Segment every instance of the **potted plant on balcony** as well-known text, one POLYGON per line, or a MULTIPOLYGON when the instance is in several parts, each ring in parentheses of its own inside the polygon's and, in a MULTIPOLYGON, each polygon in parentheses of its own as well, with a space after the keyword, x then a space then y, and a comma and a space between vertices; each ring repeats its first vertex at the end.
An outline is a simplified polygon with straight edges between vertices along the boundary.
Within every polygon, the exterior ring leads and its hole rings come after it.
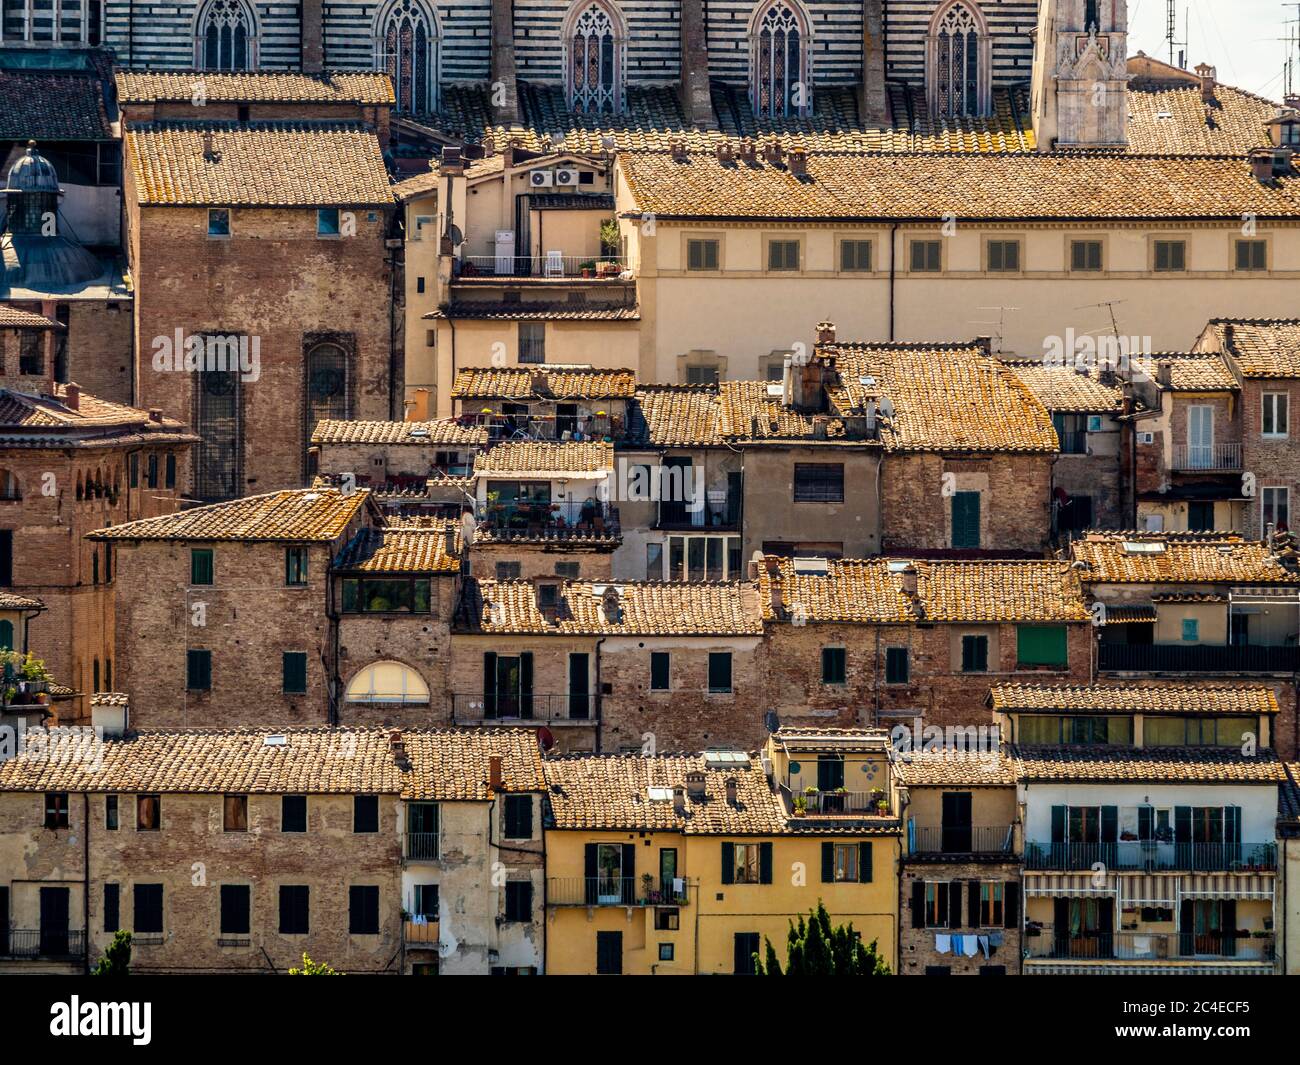
POLYGON ((798 795, 793 798, 793 809, 796 816, 806 816, 808 801, 804 795, 798 795))
POLYGON ((586 260, 579 264, 579 268, 581 272, 581 276, 585 279, 591 278, 596 268, 596 261, 593 259, 586 260))
POLYGON ((641 877, 641 901, 648 902, 658 901, 653 896, 657 895, 653 890, 653 876, 649 873, 644 873, 641 877))

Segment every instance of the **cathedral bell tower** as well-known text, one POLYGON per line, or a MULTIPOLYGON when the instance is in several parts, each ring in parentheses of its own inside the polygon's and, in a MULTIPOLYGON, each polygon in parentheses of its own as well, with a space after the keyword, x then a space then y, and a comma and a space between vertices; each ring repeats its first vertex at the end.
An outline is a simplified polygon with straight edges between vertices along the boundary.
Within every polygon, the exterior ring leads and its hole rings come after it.
POLYGON ((1127 0, 1041 0, 1032 81, 1032 110, 1037 143, 1040 152, 1060 148, 1126 147, 1127 143, 1127 0))

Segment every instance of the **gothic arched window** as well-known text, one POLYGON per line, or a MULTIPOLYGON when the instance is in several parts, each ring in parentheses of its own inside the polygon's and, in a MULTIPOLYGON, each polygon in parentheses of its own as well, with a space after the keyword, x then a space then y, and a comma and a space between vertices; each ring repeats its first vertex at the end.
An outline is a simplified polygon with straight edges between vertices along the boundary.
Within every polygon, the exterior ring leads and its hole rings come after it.
POLYGON ((1084 26, 1085 31, 1100 30, 1099 7, 1099 0, 1086 0, 1084 26))
POLYGON ((963 2, 955 2, 939 12, 932 24, 928 45, 929 75, 927 81, 931 109, 939 118, 967 117, 987 114, 989 109, 989 72, 990 59, 988 35, 977 8, 963 2))
POLYGON ((602 2, 581 2, 571 11, 565 38, 567 51, 566 66, 567 96, 571 110, 592 113, 616 113, 622 110, 625 35, 616 13, 602 2))
POLYGON ((381 14, 379 22, 377 68, 388 73, 393 83, 397 111, 407 113, 431 113, 437 111, 438 65, 440 36, 436 16, 419 0, 394 0, 381 14))
POLYGON ((807 64, 807 23, 798 10, 786 0, 771 0, 761 11, 751 25, 751 96, 754 109, 761 117, 778 118, 809 113, 811 100, 810 79, 807 64))
POLYGON ((242 0, 210 0, 199 14, 196 36, 197 66, 206 71, 238 71, 254 69, 256 65, 254 55, 256 38, 255 25, 252 12, 242 0))
POLYGON ((345 420, 349 417, 348 390, 348 355, 338 344, 322 343, 312 348, 307 355, 306 379, 307 439, 321 420, 345 420))

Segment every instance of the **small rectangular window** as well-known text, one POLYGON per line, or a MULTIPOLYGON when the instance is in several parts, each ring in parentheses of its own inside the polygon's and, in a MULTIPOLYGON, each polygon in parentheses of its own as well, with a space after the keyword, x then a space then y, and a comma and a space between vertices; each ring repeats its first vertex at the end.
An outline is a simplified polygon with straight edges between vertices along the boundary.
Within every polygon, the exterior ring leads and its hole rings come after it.
POLYGON ((686 384, 692 384, 713 385, 718 383, 720 378, 719 369, 716 365, 698 365, 686 367, 686 384))
POLYGON ((69 827, 69 796, 67 792, 47 792, 45 796, 45 808, 44 827, 48 829, 65 829, 69 827))
POLYGON ((1287 487, 1274 486, 1263 488, 1261 502, 1263 528, 1272 523, 1278 531, 1287 530, 1289 526, 1289 491, 1287 487))
POLYGON ((841 647, 828 647, 822 649, 822 684, 827 685, 842 685, 846 683, 846 649, 841 647))
POLYGON ((248 828, 248 795, 225 795, 223 801, 223 830, 227 832, 246 832, 248 828))
POLYGON ((103 932, 114 935, 120 928, 120 885, 116 883, 104 883, 103 932))
POLYGON ((658 691, 666 691, 670 689, 670 652, 651 652, 651 690, 658 691))
POLYGON ((514 840, 529 840, 533 838, 533 800, 530 794, 505 796, 503 815, 504 821, 503 834, 504 838, 514 840))
POLYGON ((231 232, 230 221, 230 210, 223 208, 209 208, 208 213, 207 236, 220 238, 229 237, 231 232))
POLYGON ((139 457, 138 453, 132 453, 129 458, 128 467, 128 484, 130 488, 139 488, 139 457))
POLYGON ((250 935, 250 899, 251 891, 249 885, 224 885, 220 885, 220 935, 245 936, 250 935))
POLYGON ((670 961, 674 960, 674 943, 661 943, 658 945, 659 961, 670 961))
POLYGON ((911 244, 911 255, 910 259, 912 272, 940 272, 942 268, 942 246, 939 240, 913 240, 911 244))
POLYGON ((133 892, 134 909, 133 932, 140 934, 160 934, 164 931, 163 914, 163 884, 135 884, 133 892))
POLYGON ((886 647, 885 662, 886 684, 908 684, 910 677, 909 648, 903 647, 886 647))
POLYGON ((840 246, 840 267, 842 272, 869 272, 872 268, 872 242, 868 240, 843 240, 840 246))
POLYGON ((137 831, 160 831, 160 794, 138 794, 137 799, 137 831))
POLYGON ((1289 393, 1264 393, 1262 397, 1262 434, 1267 437, 1283 438, 1289 434, 1289 393))
POLYGON ((214 584, 214 549, 194 548, 191 551, 191 572, 190 585, 195 586, 209 586, 214 584))
POLYGON ((989 642, 988 635, 963 635, 961 639, 961 672, 966 673, 977 673, 988 672, 988 648, 989 642))
POLYGON ((332 237, 339 236, 341 231, 340 222, 340 211, 336 208, 322 208, 317 210, 317 237, 332 237))
POLYGON ((531 922, 533 917, 533 886, 530 881, 521 880, 519 881, 507 881, 505 885, 505 908, 504 917, 505 921, 527 923, 531 922))
POLYGON ((518 325, 518 363, 523 364, 544 364, 546 360, 545 356, 546 322, 520 321, 518 325))
POLYGON ((308 934, 310 925, 309 914, 310 888, 304 885, 281 885, 279 893, 280 912, 279 929, 280 934, 308 934))
POLYGON ((1071 242, 1071 270, 1077 272, 1100 272, 1102 268, 1102 242, 1093 240, 1078 240, 1071 242))
POLYGON ((119 823, 118 795, 109 795, 105 797, 105 829, 109 831, 118 831, 119 823))
POLYGON ((1181 637, 1184 642, 1198 642, 1199 638, 1199 621, 1195 618, 1183 618, 1181 621, 1181 637))
POLYGON ((212 686, 211 675, 211 666, 212 654, 210 650, 190 649, 187 653, 187 673, 186 686, 189 691, 210 691, 212 686))
POLYGON ((288 547, 286 551, 286 560, 285 581, 287 586, 305 586, 308 582, 308 551, 306 547, 288 547))
POLYGON ((1241 271, 1265 271, 1267 267, 1267 242, 1263 240, 1248 239, 1236 241, 1236 270, 1241 271))
POLYGON ((356 795, 354 799, 354 833, 377 833, 379 829, 379 803, 378 796, 372 795, 356 795))
POLYGON ((307 694, 307 652, 282 652, 282 670, 283 694, 307 694))
POLYGON ((691 239, 687 241, 688 261, 688 270, 694 270, 713 271, 719 269, 719 241, 715 239, 691 239))
POLYGON ((495 563, 495 579, 500 582, 520 579, 522 571, 522 566, 520 561, 500 561, 495 563))
POLYGON ((377 935, 379 931, 379 887, 370 885, 354 886, 349 887, 349 933, 353 935, 377 935))
POLYGON ((768 271, 795 271, 799 270, 800 248, 799 240, 769 240, 768 245, 768 271))
POLYGON ((281 831, 288 833, 305 833, 307 829, 307 797, 303 795, 283 795, 282 800, 281 831))
POLYGON ((1156 240, 1154 244, 1154 269, 1158 272, 1180 272, 1185 270, 1186 246, 1185 242, 1180 240, 1156 240))
POLYGON ((988 251, 988 271, 993 272, 1018 272, 1020 268, 1020 242, 1016 240, 990 240, 987 245, 988 251))
POLYGON ((794 463, 793 502, 843 503, 844 499, 844 464, 814 463, 794 463))
POLYGON ((556 562, 554 568, 555 575, 568 580, 577 580, 580 575, 580 563, 576 562, 556 562))
POLYGON ((732 654, 728 652, 710 652, 708 660, 708 689, 710 693, 732 693, 732 654))
POLYGON ((166 455, 165 474, 165 488, 172 489, 176 488, 177 466, 177 458, 175 454, 170 453, 166 455))

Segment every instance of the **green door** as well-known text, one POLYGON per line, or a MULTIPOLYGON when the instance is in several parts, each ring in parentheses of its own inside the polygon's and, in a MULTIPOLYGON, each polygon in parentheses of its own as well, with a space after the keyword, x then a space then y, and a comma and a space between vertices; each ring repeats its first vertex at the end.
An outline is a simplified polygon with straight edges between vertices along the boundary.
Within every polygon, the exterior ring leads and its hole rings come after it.
POLYGON ((976 492, 955 492, 952 497, 952 548, 980 548, 980 494, 976 492))

